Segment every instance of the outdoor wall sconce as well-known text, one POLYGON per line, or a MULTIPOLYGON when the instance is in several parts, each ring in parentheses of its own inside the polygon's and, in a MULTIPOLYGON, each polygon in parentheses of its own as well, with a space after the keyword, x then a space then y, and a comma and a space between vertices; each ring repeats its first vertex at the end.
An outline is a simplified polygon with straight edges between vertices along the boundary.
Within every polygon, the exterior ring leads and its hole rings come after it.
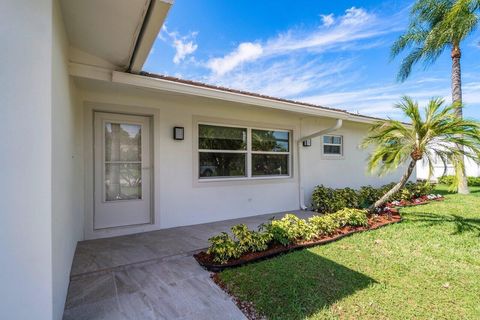
POLYGON ((174 140, 184 140, 184 127, 174 127, 173 130, 173 134, 174 140))
POLYGON ((311 143, 311 139, 307 139, 309 140, 304 140, 302 143, 303 146, 306 147, 310 147, 312 142, 311 143))

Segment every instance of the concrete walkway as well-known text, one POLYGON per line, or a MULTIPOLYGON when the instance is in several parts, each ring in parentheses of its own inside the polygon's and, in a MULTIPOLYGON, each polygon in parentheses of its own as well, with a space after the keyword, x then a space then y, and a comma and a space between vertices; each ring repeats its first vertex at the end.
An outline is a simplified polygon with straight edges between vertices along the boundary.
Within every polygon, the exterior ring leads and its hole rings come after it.
MULTIPOLYGON (((63 319, 117 319, 246 319, 229 296, 213 283, 208 272, 199 266, 191 255, 208 246, 208 238, 223 231, 228 231, 231 226, 243 222, 253 229, 273 216, 281 217, 284 213, 277 213, 198 225, 174 228, 120 237, 79 242, 72 265, 71 278, 63 319)), ((295 212, 299 217, 306 218, 314 213, 308 212, 295 212)))

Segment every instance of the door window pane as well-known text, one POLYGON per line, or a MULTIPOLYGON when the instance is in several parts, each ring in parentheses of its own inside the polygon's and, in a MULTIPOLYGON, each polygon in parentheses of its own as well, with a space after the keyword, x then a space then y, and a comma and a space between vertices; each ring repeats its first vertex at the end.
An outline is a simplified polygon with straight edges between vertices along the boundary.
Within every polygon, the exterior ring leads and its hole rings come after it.
POLYGON ((247 129, 243 128, 228 127, 207 125, 199 125, 199 149, 208 150, 246 150, 247 142, 247 129))
POLYGON ((252 175, 255 176, 280 175, 289 175, 289 154, 252 154, 252 175))
POLYGON ((217 177, 235 177, 246 176, 246 153, 218 153, 200 152, 199 161, 199 172, 200 178, 217 177))
POLYGON ((141 126, 132 124, 106 123, 105 126, 105 161, 141 161, 141 126))
POLYGON ((289 132, 284 131, 262 130, 252 129, 252 150, 255 151, 281 152, 289 152, 289 132))
POLYGON ((107 163, 105 166, 105 178, 106 200, 107 201, 123 200, 142 199, 141 163, 135 164, 130 163, 126 164, 117 164, 107 163))

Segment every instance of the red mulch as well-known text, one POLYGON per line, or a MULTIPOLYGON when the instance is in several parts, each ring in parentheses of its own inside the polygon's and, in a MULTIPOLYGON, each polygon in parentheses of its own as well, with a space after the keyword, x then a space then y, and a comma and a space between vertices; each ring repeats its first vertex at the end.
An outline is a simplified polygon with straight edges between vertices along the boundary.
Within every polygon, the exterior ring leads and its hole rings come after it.
POLYGON ((213 257, 204 251, 202 251, 194 255, 194 257, 198 263, 208 270, 214 272, 219 272, 226 268, 237 267, 252 262, 270 258, 282 253, 332 242, 354 233, 376 229, 383 226, 401 221, 401 217, 398 212, 399 211, 391 208, 391 214, 374 215, 369 218, 368 223, 368 227, 353 227, 347 226, 340 229, 334 234, 329 236, 323 236, 312 240, 297 242, 297 243, 285 246, 278 244, 271 245, 267 250, 259 252, 254 252, 246 253, 237 259, 232 260, 225 264, 219 264, 213 261, 213 257))

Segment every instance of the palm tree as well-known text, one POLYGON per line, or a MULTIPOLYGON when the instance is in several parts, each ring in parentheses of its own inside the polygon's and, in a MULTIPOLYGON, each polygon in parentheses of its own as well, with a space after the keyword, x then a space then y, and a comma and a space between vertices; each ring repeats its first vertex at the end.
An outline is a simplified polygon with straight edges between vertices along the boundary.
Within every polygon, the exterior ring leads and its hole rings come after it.
MULTIPOLYGON (((407 30, 393 45, 391 50, 392 58, 396 57, 403 51, 409 49, 410 53, 403 59, 398 75, 400 81, 406 80, 411 73, 413 65, 422 61, 426 66, 434 62, 446 48, 451 48, 452 70, 451 76, 452 102, 457 105, 456 114, 460 119, 463 115, 462 108, 461 69, 460 63, 461 55, 460 43, 478 26, 479 18, 477 12, 480 8, 480 0, 417 0, 411 10, 410 24, 407 30)), ((469 192, 465 172, 462 170, 457 192, 465 194, 469 192)))
POLYGON ((440 158, 444 164, 451 162, 456 169, 458 180, 458 172, 463 169, 463 157, 470 158, 476 162, 480 162, 480 123, 472 120, 467 120, 457 117, 456 112, 457 108, 455 104, 444 106, 443 99, 432 99, 425 108, 422 116, 417 103, 408 97, 403 97, 401 102, 395 105, 412 124, 408 124, 392 119, 380 121, 372 126, 367 136, 362 143, 362 147, 366 148, 373 145, 374 149, 368 160, 368 171, 377 172, 381 175, 394 170, 408 162, 407 169, 397 184, 376 202, 372 205, 371 209, 381 207, 389 198, 403 187, 411 175, 418 161, 423 159, 428 162, 430 177, 433 171, 433 163, 436 157, 440 158), (463 147, 457 149, 457 145, 463 147))

